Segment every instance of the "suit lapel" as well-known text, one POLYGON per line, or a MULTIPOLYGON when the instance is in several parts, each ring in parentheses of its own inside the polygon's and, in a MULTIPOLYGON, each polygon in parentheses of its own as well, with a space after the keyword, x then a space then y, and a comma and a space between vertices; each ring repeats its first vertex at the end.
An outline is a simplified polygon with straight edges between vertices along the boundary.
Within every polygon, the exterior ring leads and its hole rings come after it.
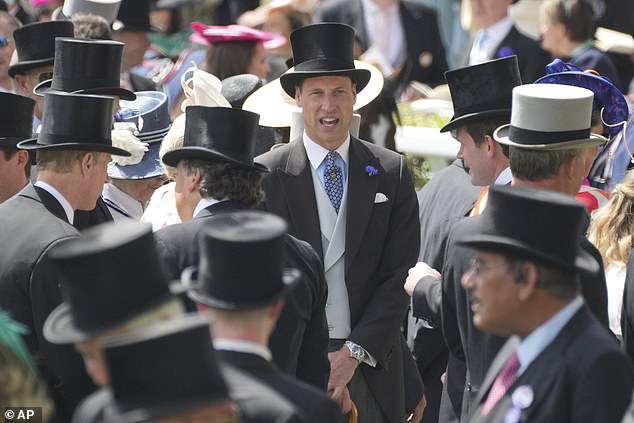
POLYGON ((319 219, 311 173, 311 168, 301 139, 290 142, 290 149, 287 162, 282 169, 277 169, 274 176, 278 178, 284 191, 290 220, 296 237, 306 240, 318 253, 323 260, 323 251, 321 239, 319 219))
POLYGON ((357 139, 351 137, 349 156, 349 168, 347 198, 346 247, 345 267, 347 273, 354 258, 359 248, 367 227, 374 203, 374 198, 377 191, 379 180, 385 172, 377 158, 357 139), (368 164, 378 170, 378 174, 370 176, 364 169, 368 164))

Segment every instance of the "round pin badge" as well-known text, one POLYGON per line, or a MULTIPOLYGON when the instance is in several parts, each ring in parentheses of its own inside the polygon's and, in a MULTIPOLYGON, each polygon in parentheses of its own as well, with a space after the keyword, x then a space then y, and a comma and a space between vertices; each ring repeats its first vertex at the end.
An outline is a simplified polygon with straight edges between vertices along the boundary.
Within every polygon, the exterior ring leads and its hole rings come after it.
POLYGON ((424 51, 419 55, 418 62, 419 60, 419 65, 423 68, 427 68, 431 66, 433 61, 433 57, 432 53, 428 51, 424 51))
POLYGON ((506 423, 519 423, 521 418, 521 411, 518 407, 514 406, 513 406, 505 413, 503 422, 506 423))
POLYGON ((534 392, 531 386, 527 385, 523 385, 516 388, 511 396, 511 400, 513 405, 521 410, 528 408, 533 403, 534 397, 534 392))

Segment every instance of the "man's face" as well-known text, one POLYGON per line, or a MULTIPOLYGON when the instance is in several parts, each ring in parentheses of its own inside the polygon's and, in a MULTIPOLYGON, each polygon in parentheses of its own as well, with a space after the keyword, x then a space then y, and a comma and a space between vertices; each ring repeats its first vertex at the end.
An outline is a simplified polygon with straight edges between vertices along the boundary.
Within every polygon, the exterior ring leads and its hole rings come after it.
POLYGON ((180 161, 177 166, 175 182, 175 200, 176 206, 179 216, 184 223, 192 219, 195 208, 201 198, 198 189, 198 183, 200 179, 200 174, 198 170, 194 169, 188 174, 187 170, 182 161, 180 161))
POLYGON ((28 97, 36 101, 34 114, 42 121, 42 117, 44 102, 44 97, 34 94, 33 90, 39 83, 52 78, 53 69, 53 65, 48 65, 28 70, 26 73, 15 75, 16 89, 17 94, 28 97))
POLYGON ((473 261, 470 270, 462 276, 462 286, 468 291, 474 324, 478 329, 501 336, 509 336, 514 333, 511 322, 518 317, 519 295, 520 284, 516 281, 509 270, 507 262, 502 255, 478 250, 473 261))
POLYGON ((9 159, 6 158, 5 153, 1 148, 0 150, 0 203, 2 203, 14 195, 26 185, 27 181, 24 170, 25 165, 29 165, 24 161, 28 162, 28 153, 19 151, 14 153, 9 159))
POLYGON ((512 4, 512 0, 470 0, 471 6, 472 29, 476 30, 485 29, 496 23, 508 15, 508 7, 512 4))
POLYGON ((84 200, 78 209, 83 210, 92 210, 95 208, 97 199, 99 198, 102 192, 104 184, 107 182, 107 166, 111 159, 110 153, 93 152, 93 162, 91 168, 87 172, 86 176, 87 190, 87 194, 84 198, 84 200))
POLYGON ((96 385, 102 387, 108 385, 109 381, 109 374, 102 349, 99 345, 96 338, 76 344, 76 348, 83 358, 86 371, 96 385))
POLYGON ((301 87, 296 87, 295 98, 298 106, 302 108, 305 129, 309 138, 326 149, 333 150, 339 147, 346 140, 353 114, 353 107, 356 100, 356 90, 351 78, 343 76, 325 76, 308 78, 304 80, 301 87))
POLYGON ((470 176, 472 185, 477 186, 483 186, 492 184, 495 180, 494 167, 487 153, 487 145, 484 141, 478 146, 465 127, 460 127, 455 131, 451 133, 460 144, 460 148, 456 156, 460 161, 461 159, 470 176))

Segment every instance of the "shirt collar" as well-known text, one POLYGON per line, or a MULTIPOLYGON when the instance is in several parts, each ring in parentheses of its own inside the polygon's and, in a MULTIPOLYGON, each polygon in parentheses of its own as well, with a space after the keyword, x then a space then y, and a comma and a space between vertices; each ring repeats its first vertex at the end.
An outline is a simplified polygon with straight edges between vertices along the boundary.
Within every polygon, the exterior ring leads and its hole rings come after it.
POLYGON ((483 30, 484 34, 486 35, 485 42, 486 47, 489 54, 494 53, 494 49, 498 46, 510 31, 513 25, 513 22, 510 16, 506 16, 506 17, 487 28, 483 30))
POLYGON ((510 183, 512 179, 512 173, 510 167, 506 167, 497 177, 494 183, 494 185, 506 185, 510 183))
POLYGON ((205 209, 210 206, 218 203, 224 200, 217 200, 213 198, 202 198, 198 203, 195 208, 192 217, 194 218, 205 209))
POLYGON ((105 184, 102 193, 103 197, 109 200, 129 214, 130 217, 136 220, 139 220, 143 214, 143 207, 141 203, 125 192, 110 182, 105 184))
POLYGON ((272 360, 272 355, 269 349, 259 344, 253 342, 241 340, 217 338, 213 340, 213 345, 216 350, 232 351, 257 355, 269 362, 272 360))
POLYGON ((583 300, 581 296, 578 296, 569 303, 556 314, 533 331, 517 345, 517 351, 520 363, 518 374, 522 374, 537 357, 555 338, 561 331, 566 324, 571 320, 574 315, 583 305, 583 300))
MULTIPOLYGON (((314 170, 318 168, 323 161, 330 150, 325 148, 311 140, 304 130, 303 137, 303 143, 309 160, 314 170)), ((345 163, 348 167, 349 157, 350 134, 348 133, 346 139, 342 145, 334 151, 337 151, 345 163)))
POLYGON ((39 180, 34 183, 34 185, 45 190, 55 198, 59 202, 66 214, 69 223, 72 225, 74 220, 74 210, 72 206, 64 196, 55 188, 51 185, 41 180, 39 180))

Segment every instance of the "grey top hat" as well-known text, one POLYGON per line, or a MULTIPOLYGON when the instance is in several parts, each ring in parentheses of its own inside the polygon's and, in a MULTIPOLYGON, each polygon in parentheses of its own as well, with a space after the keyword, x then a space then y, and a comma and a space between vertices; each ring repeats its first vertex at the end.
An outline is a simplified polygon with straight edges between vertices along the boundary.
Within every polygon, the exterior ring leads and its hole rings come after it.
POLYGON ((513 98, 511 118, 511 123, 497 128, 494 133, 494 139, 499 143, 525 149, 544 150, 551 150, 577 148, 603 143, 607 141, 604 137, 591 133, 591 119, 593 100, 594 95, 592 91, 579 87, 556 84, 529 84, 513 88, 513 98))
POLYGON ((55 11, 53 18, 57 20, 61 20, 68 19, 78 13, 88 13, 102 17, 108 21, 111 25, 116 19, 121 4, 121 0, 65 0, 62 8, 55 11))

